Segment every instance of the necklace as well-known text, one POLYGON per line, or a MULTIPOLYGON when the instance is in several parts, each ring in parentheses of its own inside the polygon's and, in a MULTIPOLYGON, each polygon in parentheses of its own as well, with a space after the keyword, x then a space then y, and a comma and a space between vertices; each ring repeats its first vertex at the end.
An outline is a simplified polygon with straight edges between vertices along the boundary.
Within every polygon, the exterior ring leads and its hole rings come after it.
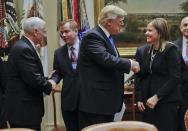
POLYGON ((153 60, 155 57, 157 53, 157 50, 152 49, 151 56, 151 60, 153 63, 153 60))
POLYGON ((150 71, 152 74, 152 67, 151 69, 153 62, 153 61, 158 51, 153 49, 152 50, 151 54, 150 67, 150 71))

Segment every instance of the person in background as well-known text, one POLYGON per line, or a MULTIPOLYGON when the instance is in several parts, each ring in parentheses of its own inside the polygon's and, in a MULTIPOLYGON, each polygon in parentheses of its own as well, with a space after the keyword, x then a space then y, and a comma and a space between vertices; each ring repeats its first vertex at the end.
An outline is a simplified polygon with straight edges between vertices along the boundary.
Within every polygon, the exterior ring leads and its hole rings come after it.
MULTIPOLYGON (((6 74, 4 68, 5 70, 5 63, 1 58, 0 61, 0 71, 1 69, 0 78, 0 129, 4 128, 8 128, 7 127, 5 115, 4 103, 5 97, 5 89, 6 85, 5 80, 6 74)), ((0 53, 1 51, 3 49, 0 49, 0 53)))
POLYGON ((80 49, 79 66, 79 77, 81 85, 80 93, 79 112, 79 118, 80 130, 85 127, 94 124, 108 122, 112 122, 114 118, 114 114, 120 111, 122 107, 123 102, 124 90, 124 73, 128 73, 132 70, 134 72, 138 72, 140 68, 138 63, 132 60, 124 58, 120 58, 119 54, 112 37, 110 36, 120 33, 124 27, 124 19, 127 13, 122 9, 116 6, 112 5, 108 5, 103 8, 99 15, 98 20, 98 24, 95 28, 91 30, 84 36, 82 40, 80 49))
POLYGON ((79 131, 78 120, 78 105, 80 85, 78 77, 78 73, 77 62, 79 53, 80 41, 78 38, 78 27, 77 23, 73 20, 66 20, 60 24, 60 34, 62 38, 66 44, 57 49, 54 54, 54 61, 53 68, 54 72, 52 75, 51 80, 53 80, 57 85, 63 78, 63 83, 61 97, 61 102, 62 114, 65 124, 67 131, 79 131))
POLYGON ((166 19, 161 18, 157 18, 148 23, 145 35, 146 36, 147 44, 142 47, 138 48, 137 52, 135 57, 138 62, 139 60, 141 71, 135 75, 140 80, 139 83, 135 83, 135 88, 139 95, 137 105, 138 105, 138 109, 142 112, 143 120, 144 121, 155 125, 159 131, 177 131, 178 112, 177 111, 181 97, 180 89, 179 87, 181 79, 181 74, 180 57, 176 47, 173 43, 169 42, 169 31, 166 19))
POLYGON ((38 44, 42 45, 46 38, 46 32, 45 21, 37 17, 30 17, 25 20, 23 24, 24 35, 21 38, 11 49, 9 54, 8 65, 8 79, 7 86, 5 92, 5 106, 7 118, 9 122, 11 128, 30 128, 35 130, 40 131, 41 129, 40 125, 44 114, 44 108, 43 93, 49 95, 53 88, 55 91, 55 85, 52 81, 48 81, 46 77, 44 77, 43 68, 39 57, 39 53, 37 51, 35 46, 38 44))
POLYGON ((180 30, 182 34, 182 36, 183 37, 179 38, 174 42, 177 47, 179 52, 182 57, 181 61, 182 71, 182 92, 183 100, 180 106, 179 111, 179 122, 178 120, 179 126, 178 131, 185 131, 186 129, 185 130, 184 117, 185 113, 188 108, 188 17, 184 17, 181 22, 180 26, 180 30))

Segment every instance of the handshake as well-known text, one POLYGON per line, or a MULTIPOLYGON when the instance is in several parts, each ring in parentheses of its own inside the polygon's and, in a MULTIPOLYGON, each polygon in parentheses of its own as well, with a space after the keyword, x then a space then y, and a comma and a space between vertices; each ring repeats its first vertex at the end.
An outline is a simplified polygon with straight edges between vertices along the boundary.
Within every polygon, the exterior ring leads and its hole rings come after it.
POLYGON ((131 68, 131 69, 134 73, 138 73, 140 70, 140 66, 138 62, 134 60, 131 60, 131 65, 132 63, 131 68))
POLYGON ((52 85, 52 91, 53 93, 57 92, 61 92, 61 91, 58 87, 56 83, 55 84, 54 80, 50 79, 48 80, 52 85))

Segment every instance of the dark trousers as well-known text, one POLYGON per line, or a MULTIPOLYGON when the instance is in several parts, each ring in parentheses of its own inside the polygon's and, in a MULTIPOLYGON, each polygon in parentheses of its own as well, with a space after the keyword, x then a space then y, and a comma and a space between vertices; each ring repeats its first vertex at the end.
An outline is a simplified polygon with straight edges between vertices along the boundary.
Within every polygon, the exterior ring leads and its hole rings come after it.
POLYGON ((0 129, 7 128, 6 117, 5 118, 5 113, 3 109, 0 109, 0 129))
POLYGON ((158 131, 180 131, 177 129, 178 125, 178 104, 174 103, 163 103, 165 104, 160 104, 155 107, 154 109, 148 109, 147 107, 143 114, 143 121, 153 124, 157 127, 158 131))
POLYGON ((78 123, 79 125, 78 120, 78 110, 70 111, 63 111, 62 109, 62 115, 65 123, 66 129, 68 131, 79 131, 79 126, 78 123))
POLYGON ((114 119, 114 115, 106 115, 98 114, 88 113, 80 111, 79 112, 79 126, 80 130, 88 126, 95 124, 110 122, 113 122, 114 119))
MULTIPOLYGON (((7 128, 7 126, 5 114, 6 113, 5 110, 4 103, 4 99, 2 96, 0 99, 0 129, 7 128)), ((0 95, 2 95, 1 93, 0 95)))
POLYGON ((14 124, 10 122, 11 123, 9 123, 11 128, 27 128, 32 129, 36 131, 41 131, 41 129, 40 125, 20 125, 14 124))

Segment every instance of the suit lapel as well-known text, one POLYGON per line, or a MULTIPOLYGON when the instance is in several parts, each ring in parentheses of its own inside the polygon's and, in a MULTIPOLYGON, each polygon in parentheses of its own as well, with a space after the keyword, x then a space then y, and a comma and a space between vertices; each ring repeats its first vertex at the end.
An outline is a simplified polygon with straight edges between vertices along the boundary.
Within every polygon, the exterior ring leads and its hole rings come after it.
POLYGON ((177 43, 178 49, 181 54, 182 54, 182 48, 183 42, 182 38, 180 38, 177 43))
MULTIPOLYGON (((100 34, 98 35, 102 38, 100 39, 102 39, 106 42, 105 43, 108 43, 106 44, 107 46, 107 47, 111 49, 112 53, 112 54, 116 56, 116 52, 115 51, 111 44, 110 40, 109 39, 104 32, 98 25, 96 28, 96 31, 100 34), (101 36, 102 36, 103 37, 101 37, 101 36)), ((119 57, 119 53, 116 47, 115 47, 118 54, 119 57)))
POLYGON ((143 62, 145 66, 147 69, 146 70, 150 69, 151 53, 151 46, 149 45, 147 45, 144 50, 143 53, 143 62))
POLYGON ((24 42, 25 43, 33 50, 33 55, 34 53, 35 58, 37 58, 39 62, 38 62, 42 71, 43 74, 43 67, 40 59, 36 51, 30 42, 26 37, 22 36, 22 38, 21 38, 24 42))
POLYGON ((62 56, 63 59, 64 57, 65 62, 67 65, 68 70, 72 72, 74 72, 74 69, 73 69, 71 61, 69 57, 68 49, 67 45, 65 45, 62 51, 63 58, 62 56))

